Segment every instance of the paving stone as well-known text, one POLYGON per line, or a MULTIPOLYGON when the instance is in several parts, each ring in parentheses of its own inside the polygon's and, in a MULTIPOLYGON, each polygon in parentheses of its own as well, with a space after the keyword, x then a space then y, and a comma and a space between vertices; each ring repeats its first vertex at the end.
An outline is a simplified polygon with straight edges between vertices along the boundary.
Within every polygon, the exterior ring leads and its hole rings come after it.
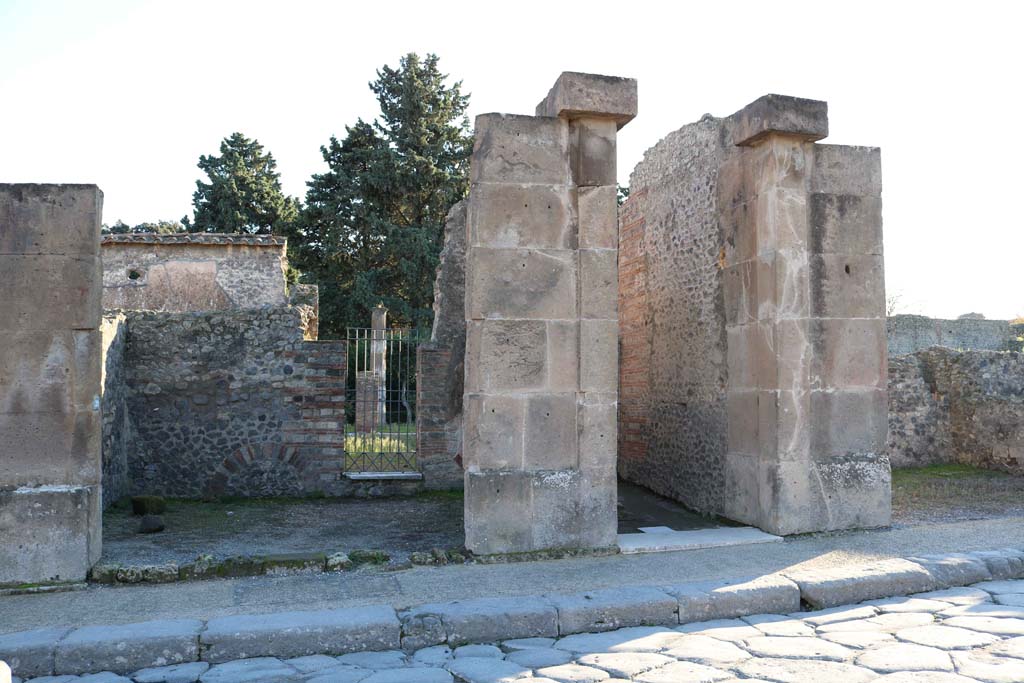
POLYGON ((763 614, 744 617, 743 620, 750 624, 766 635, 777 636, 814 636, 814 628, 803 621, 782 615, 767 615, 763 614))
POLYGON ((553 595, 548 597, 558 610, 559 634, 584 633, 613 630, 624 627, 649 625, 678 624, 677 610, 679 606, 675 597, 656 589, 647 587, 634 587, 602 590, 570 595, 553 595))
POLYGON ((537 670, 537 675, 562 683, 595 683, 606 680, 610 677, 607 671, 588 666, 570 663, 551 667, 547 667, 537 670))
MULTIPOLYGON (((520 598, 485 598, 445 603, 422 605, 403 612, 400 616, 404 632, 412 629, 412 625, 421 622, 428 616, 440 620, 449 645, 458 645, 468 643, 493 642, 508 638, 553 637, 558 636, 558 612, 546 598, 520 598)), ((425 642, 423 646, 441 644, 438 642, 425 642)))
POLYGON ((869 601, 865 604, 875 607, 884 613, 926 612, 931 613, 939 612, 943 610, 949 609, 949 603, 937 600, 909 597, 896 597, 872 601, 869 601))
POLYGON ((210 668, 210 664, 206 662, 192 662, 183 664, 158 667, 154 667, 143 669, 131 674, 131 678, 138 683, 194 683, 210 668))
POLYGON ((31 679, 31 683, 70 683, 79 681, 79 677, 72 675, 57 675, 55 676, 46 676, 34 678, 31 679))
POLYGON ((534 648, 548 648, 553 646, 556 642, 554 638, 536 637, 532 638, 526 638, 506 640, 501 643, 501 647, 506 651, 513 651, 534 648))
POLYGON ((333 657, 319 654, 294 658, 285 660, 285 663, 295 668, 302 673, 310 673, 327 668, 337 667, 338 661, 333 657))
POLYGON ((679 638, 679 634, 669 629, 661 627, 630 627, 611 632, 570 635, 555 642, 554 648, 580 653, 627 651, 639 651, 656 652, 667 648, 679 638))
POLYGON ((912 595, 911 598, 918 598, 936 600, 957 605, 974 604, 981 602, 988 602, 992 600, 992 596, 988 593, 975 587, 958 587, 912 595))
POLYGON ((793 571, 785 576, 799 585, 801 598, 813 607, 822 608, 857 603, 869 600, 932 590, 937 587, 930 573, 919 564, 901 559, 889 559, 866 565, 854 565, 823 569, 793 571))
POLYGON ((837 683, 867 683, 878 678, 877 673, 851 664, 819 660, 784 659, 774 658, 754 658, 732 667, 746 678, 757 678, 784 683, 807 683, 817 681, 825 681, 837 683))
POLYGON ((357 652, 343 655, 336 658, 338 663, 354 666, 366 669, 388 669, 405 667, 406 661, 405 652, 394 650, 389 651, 357 652))
POLYGON ((201 636, 205 660, 214 663, 254 657, 278 657, 291 658, 314 654, 397 649, 400 645, 400 624, 393 610, 385 605, 320 611, 301 611, 254 615, 237 615, 210 619, 201 636))
POLYGON ((716 620, 690 623, 679 626, 675 630, 681 633, 706 635, 720 640, 739 641, 763 635, 760 631, 739 619, 731 619, 727 620, 716 620))
POLYGON ((43 676, 53 673, 54 667, 54 646, 70 632, 71 628, 46 628, 0 635, 0 652, 14 674, 24 677, 43 676))
POLYGON ((920 671, 924 670, 943 671, 953 671, 953 665, 948 654, 942 650, 930 647, 908 643, 898 643, 863 652, 855 660, 855 664, 883 673, 890 673, 902 671, 920 671))
POLYGON ((412 662, 416 664, 431 666, 444 666, 453 656, 453 651, 450 647, 443 646, 434 646, 418 650, 412 656, 412 662))
POLYGON ((1012 593, 1024 593, 1024 580, 999 580, 997 581, 987 581, 974 584, 972 588, 983 590, 991 594, 1012 593))
POLYGON ((258 657, 238 660, 215 665, 205 672, 200 678, 201 683, 282 683, 294 681, 298 673, 296 669, 273 657, 258 657))
POLYGON ((946 617, 961 616, 982 616, 1012 618, 1024 618, 1024 607, 1019 607, 1011 605, 1006 605, 990 603, 981 603, 973 605, 955 606, 943 611, 941 615, 946 617))
POLYGON ((959 616, 946 619, 944 623, 952 627, 957 627, 985 633, 1003 636, 1024 636, 1024 619, 981 616, 959 616))
POLYGON ((148 667, 197 661, 199 652, 198 637, 203 625, 199 620, 187 619, 176 619, 110 626, 88 626, 74 630, 58 643, 55 650, 54 673, 78 673, 84 671, 111 671, 122 674, 148 667))
POLYGON ((979 683, 975 679, 948 672, 901 672, 899 673, 888 674, 873 680, 873 683, 979 683))
POLYGON ((851 631, 847 632, 820 633, 819 637, 851 648, 862 649, 881 646, 887 643, 891 643, 895 642, 895 637, 890 633, 883 631, 851 631))
POLYGON ((806 659, 818 659, 834 661, 843 661, 849 659, 854 653, 850 649, 836 643, 818 638, 802 637, 782 637, 765 636, 746 640, 744 644, 746 650, 754 655, 764 657, 806 659))
POLYGON ((596 653, 582 656, 577 660, 581 664, 602 669, 612 676, 624 678, 629 678, 675 661, 672 657, 655 653, 596 653))
POLYGON ((935 622, 935 617, 930 613, 905 613, 896 612, 892 613, 884 613, 866 620, 871 623, 879 626, 884 630, 894 631, 912 627, 928 625, 935 622))
MULTIPOLYGON (((936 624, 911 628, 898 631, 894 634, 898 640, 939 648, 944 650, 965 649, 987 645, 999 640, 992 635, 950 625, 948 620, 946 624, 940 625, 936 624)), ((965 617, 962 619, 984 619, 980 617, 965 617)))
MULTIPOLYGON (((347 665, 339 664, 332 668, 327 668, 311 674, 306 674, 302 680, 306 683, 360 683, 372 674, 372 670, 358 668, 347 665)), ((403 671, 399 669, 392 669, 386 671, 403 671)))
POLYGON ((448 671, 438 668, 424 667, 420 668, 413 668, 393 669, 374 672, 360 683, 452 683, 453 677, 448 671))
POLYGON ((998 604, 1017 606, 1024 606, 1024 594, 1012 594, 997 594, 993 596, 993 601, 998 604))
POLYGON ((1024 637, 1016 637, 1004 640, 987 648, 989 652, 1003 656, 1019 658, 1024 660, 1024 637))
POLYGON ((993 656, 980 651, 972 652, 955 652, 951 654, 958 673, 987 683, 1021 683, 1024 679, 1024 660, 1007 657, 993 656))
POLYGON ((485 658, 468 658, 454 659, 447 664, 447 670, 468 683, 503 683, 525 677, 530 675, 530 669, 508 661, 487 657, 485 658))
POLYGON ((830 608, 808 613, 797 613, 789 615, 795 618, 800 618, 809 623, 817 626, 844 621, 869 618, 877 615, 879 610, 869 605, 851 605, 830 608))
POLYGON ((505 658, 509 661, 524 667, 534 669, 569 663, 573 657, 572 653, 552 648, 530 648, 523 650, 519 650, 508 654, 505 658))
POLYGON ((132 683, 131 679, 109 671, 96 673, 79 676, 76 680, 76 683, 132 683))
POLYGON ((454 657, 458 658, 465 657, 494 657, 501 658, 505 655, 500 648, 492 645, 478 644, 474 645, 465 645, 457 648, 454 652, 454 657))
POLYGON ((710 683, 724 680, 732 677, 732 674, 701 664, 690 662, 677 661, 668 664, 663 667, 641 674, 633 679, 639 683, 679 683, 684 681, 688 683, 710 683))
POLYGON ((671 647, 663 653, 679 659, 683 659, 711 666, 725 665, 744 660, 749 658, 750 654, 730 642, 699 634, 690 634, 682 637, 673 643, 671 647))

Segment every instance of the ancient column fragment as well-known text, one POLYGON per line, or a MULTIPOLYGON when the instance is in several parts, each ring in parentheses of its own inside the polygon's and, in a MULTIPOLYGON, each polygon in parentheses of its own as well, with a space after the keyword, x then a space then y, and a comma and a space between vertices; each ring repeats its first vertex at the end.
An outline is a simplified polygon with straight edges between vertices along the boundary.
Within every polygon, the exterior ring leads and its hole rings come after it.
POLYGON ((890 470, 885 448, 887 422, 885 298, 882 247, 880 154, 877 148, 812 144, 828 133, 826 103, 769 94, 731 117, 731 141, 737 146, 720 167, 719 208, 724 241, 722 257, 728 368, 727 414, 728 420, 725 515, 780 534, 888 525, 890 518, 890 470))
POLYGON ((93 185, 16 185, 0 185, 0 352, 0 584, 82 581, 93 563, 99 560, 101 545, 101 426, 100 405, 102 268, 99 251, 102 193, 93 185))
POLYGON ((616 527, 617 288, 616 131, 636 114, 636 84, 634 80, 564 72, 533 116, 487 114, 477 117, 467 226, 464 454, 467 548, 483 554, 615 545, 616 527))

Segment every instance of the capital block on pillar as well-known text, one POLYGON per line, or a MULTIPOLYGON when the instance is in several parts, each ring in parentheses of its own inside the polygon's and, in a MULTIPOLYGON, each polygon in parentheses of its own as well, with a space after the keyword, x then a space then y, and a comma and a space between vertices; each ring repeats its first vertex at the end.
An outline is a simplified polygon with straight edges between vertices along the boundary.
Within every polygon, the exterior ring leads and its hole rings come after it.
POLYGON ((536 111, 537 117, 559 117, 571 119, 586 118, 604 118, 613 120, 620 129, 637 115, 637 83, 635 79, 574 72, 563 72, 552 87, 545 99, 538 104, 536 111))
POLYGON ((827 102, 773 94, 768 94, 754 101, 730 117, 733 124, 732 140, 734 144, 741 146, 751 146, 771 134, 793 136, 812 143, 828 136, 828 117, 827 102))

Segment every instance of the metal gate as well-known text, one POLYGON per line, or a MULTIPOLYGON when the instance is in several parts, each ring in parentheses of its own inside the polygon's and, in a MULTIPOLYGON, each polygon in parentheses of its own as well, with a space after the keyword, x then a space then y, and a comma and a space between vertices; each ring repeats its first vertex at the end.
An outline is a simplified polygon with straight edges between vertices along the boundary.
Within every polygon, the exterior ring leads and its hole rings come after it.
POLYGON ((416 347, 419 340, 415 329, 349 328, 347 336, 349 365, 346 408, 345 473, 383 474, 418 473, 416 459, 416 347))

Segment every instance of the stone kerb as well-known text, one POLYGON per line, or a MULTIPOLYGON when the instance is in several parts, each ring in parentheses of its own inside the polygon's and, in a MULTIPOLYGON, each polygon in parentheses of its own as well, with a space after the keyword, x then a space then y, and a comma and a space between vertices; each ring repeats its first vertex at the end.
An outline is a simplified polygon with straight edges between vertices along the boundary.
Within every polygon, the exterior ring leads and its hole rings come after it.
POLYGON ((615 541, 615 465, 617 382, 617 305, 616 130, 635 114, 636 81, 568 72, 559 78, 537 116, 486 114, 477 118, 467 222, 464 442, 467 547, 479 554, 526 552, 546 549, 613 546, 615 541))
MULTIPOLYGON (((770 614, 786 614, 803 619, 843 619, 821 609, 978 583, 997 591, 1024 577, 1024 551, 1015 548, 886 560, 822 570, 796 570, 739 580, 700 582, 670 586, 629 586, 568 595, 541 595, 479 599, 421 605, 398 611, 383 605, 329 610, 228 616, 206 620, 176 619, 123 625, 50 628, 0 635, 0 658, 10 664, 16 676, 41 676, 106 671, 126 673, 142 668, 197 661, 216 663, 254 657, 287 657, 401 649, 411 651, 435 645, 459 646, 468 643, 489 643, 518 638, 557 638, 579 633, 592 633, 634 626, 666 626, 770 614), (813 611, 802 611, 802 604, 811 606, 813 611)), ((869 602, 860 611, 875 615, 869 602)))

